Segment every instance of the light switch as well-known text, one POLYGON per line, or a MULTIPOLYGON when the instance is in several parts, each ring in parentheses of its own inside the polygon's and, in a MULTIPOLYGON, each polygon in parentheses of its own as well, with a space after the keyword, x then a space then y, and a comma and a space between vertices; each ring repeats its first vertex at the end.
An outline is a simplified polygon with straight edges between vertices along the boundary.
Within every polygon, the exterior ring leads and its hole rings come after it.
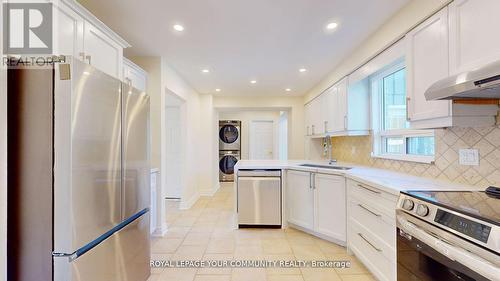
POLYGON ((474 166, 479 166, 479 150, 477 149, 460 149, 459 152, 459 162, 461 165, 474 166))

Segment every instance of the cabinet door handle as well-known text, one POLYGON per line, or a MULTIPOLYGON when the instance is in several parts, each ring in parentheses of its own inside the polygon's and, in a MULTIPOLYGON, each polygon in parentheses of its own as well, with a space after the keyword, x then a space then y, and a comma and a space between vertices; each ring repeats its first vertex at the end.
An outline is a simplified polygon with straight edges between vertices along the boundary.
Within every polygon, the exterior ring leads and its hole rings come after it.
POLYGON ((91 65, 91 55, 87 55, 86 54, 85 59, 88 60, 88 64, 91 65))
POLYGON ((382 252, 382 250, 376 247, 368 240, 360 233, 357 234, 368 244, 377 251, 380 252, 382 252))
POLYGON ((347 130, 347 116, 344 116, 344 130, 347 130))
POLYGON ((358 206, 368 212, 377 217, 381 217, 381 215, 374 212, 361 204, 357 204, 358 206))
POLYGON ((314 173, 312 173, 313 185, 313 189, 316 189, 316 174, 314 173))
POLYGON ((312 173, 310 173, 310 183, 309 181, 310 185, 309 188, 312 189, 312 173))
POLYGON ((357 184, 357 186, 366 190, 373 193, 377 194, 381 194, 381 192, 379 191, 374 190, 370 188, 363 186, 365 185, 357 184))
POLYGON ((315 125, 312 125, 312 135, 316 134, 315 133, 315 125))
POLYGON ((406 120, 409 121, 411 120, 409 113, 410 111, 409 112, 410 97, 407 97, 406 100, 406 120))
POLYGON ((324 121, 324 133, 327 133, 328 131, 328 121, 324 121))

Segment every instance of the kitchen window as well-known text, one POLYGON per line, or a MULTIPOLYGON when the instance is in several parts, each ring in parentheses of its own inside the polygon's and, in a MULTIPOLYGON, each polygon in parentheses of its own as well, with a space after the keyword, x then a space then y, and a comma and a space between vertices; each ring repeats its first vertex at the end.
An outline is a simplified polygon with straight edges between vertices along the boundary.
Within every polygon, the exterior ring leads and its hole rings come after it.
POLYGON ((372 99, 372 115, 374 133, 373 144, 373 157, 407 161, 429 163, 434 161, 435 147, 434 130, 420 130, 410 129, 410 125, 407 118, 406 71, 404 60, 400 60, 395 63, 370 76, 370 87, 372 99))

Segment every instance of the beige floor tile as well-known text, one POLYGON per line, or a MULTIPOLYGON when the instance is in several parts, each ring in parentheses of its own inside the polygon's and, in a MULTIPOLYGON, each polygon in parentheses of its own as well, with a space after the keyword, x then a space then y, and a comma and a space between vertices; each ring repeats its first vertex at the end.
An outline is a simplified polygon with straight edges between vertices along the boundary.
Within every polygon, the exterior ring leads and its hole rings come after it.
POLYGON ((345 261, 350 261, 351 265, 349 268, 337 268, 335 269, 339 275, 343 275, 364 274, 369 274, 369 272, 367 268, 354 256, 350 255, 328 255, 328 259, 330 260, 345 261))
MULTIPOLYGON (((151 256, 150 260, 153 261, 167 261, 171 259, 172 254, 158 254, 152 253, 151 256)), ((151 273, 155 274, 159 274, 164 271, 165 268, 163 267, 151 267, 151 273)))
MULTIPOLYGON (((231 275, 232 271, 232 268, 228 267, 205 267, 207 268, 202 268, 198 269, 197 274, 200 275, 231 275)), ((233 259, 233 254, 205 254, 203 258, 203 260, 208 261, 229 261, 233 259)))
POLYGON ((182 245, 207 245, 209 242, 210 238, 210 234, 204 233, 191 232, 189 233, 188 233, 182 243, 182 245))
POLYGON ((157 281, 193 281, 196 273, 196 269, 188 268, 166 268, 160 275, 157 281))
MULTIPOLYGON (((279 267, 280 266, 276 267, 267 268, 266 271, 268 275, 300 275, 301 273, 300 269, 298 268, 291 268, 279 267)), ((271 261, 291 261, 296 260, 296 257, 292 254, 282 254, 278 255, 265 255, 265 259, 271 261)))
POLYGON ((231 254, 235 252, 235 243, 234 239, 211 239, 208 244, 206 251, 206 253, 222 253, 220 254, 227 253, 231 253, 231 254))
POLYGON ((265 269, 255 268, 234 268, 232 272, 232 281, 267 281, 267 277, 265 269))
POLYGON ((370 281, 374 280, 365 267, 353 256, 347 255, 345 248, 292 228, 280 229, 233 229, 234 215, 234 187, 232 183, 221 187, 213 197, 202 197, 188 210, 179 210, 179 201, 167 201, 167 221, 169 229, 164 238, 153 238, 152 243, 152 260, 216 260, 233 259, 244 260, 350 260, 352 267, 347 269, 293 268, 155 268, 149 281, 209 281, 214 280, 221 281, 230 280, 243 281, 247 280, 256 281, 301 281, 340 281, 344 280, 361 281, 370 281))
POLYGON ((287 239, 282 238, 280 239, 262 239, 262 249, 264 254, 291 254, 292 250, 289 244, 287 239))
POLYGON ((172 228, 168 228, 167 232, 163 238, 184 238, 190 230, 192 228, 188 227, 170 227, 172 228))
POLYGON ((268 281, 304 281, 303 276, 301 275, 270 275, 266 277, 268 281))
POLYGON ((325 240, 319 239, 320 240, 315 240, 315 243, 325 255, 336 254, 342 254, 346 255, 347 251, 346 247, 341 246, 331 242, 325 240))
POLYGON ((303 268, 301 269, 303 277, 305 281, 342 281, 341 277, 337 274, 335 270, 331 269, 308 268, 307 268, 303 268))
POLYGON ((177 238, 171 238, 173 239, 167 238, 163 238, 157 240, 152 243, 151 250, 152 253, 174 253, 182 243, 183 239, 177 238))
POLYGON ((241 258, 250 257, 261 256, 264 254, 260 245, 237 245, 234 254, 235 258, 241 258))
POLYGON ((230 275, 196 275, 194 281, 231 281, 232 276, 230 275))
POLYGON ((202 258, 206 248, 206 245, 181 245, 173 255, 171 258, 173 260, 199 260, 202 258))
POLYGON ((296 244, 290 243, 293 251, 293 253, 298 260, 319 260, 324 259, 326 258, 324 254, 323 254, 318 246, 314 244, 309 245, 307 244, 296 244))
POLYGON ((376 281, 376 279, 370 274, 363 274, 359 275, 341 275, 342 281, 376 281))

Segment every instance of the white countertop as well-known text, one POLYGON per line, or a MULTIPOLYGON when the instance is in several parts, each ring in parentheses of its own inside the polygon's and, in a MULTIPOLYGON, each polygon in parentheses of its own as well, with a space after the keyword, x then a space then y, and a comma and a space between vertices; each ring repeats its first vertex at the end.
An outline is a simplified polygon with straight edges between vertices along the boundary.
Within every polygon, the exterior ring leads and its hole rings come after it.
POLYGON ((335 165, 339 166, 352 167, 350 170, 335 170, 324 168, 304 167, 299 164, 317 164, 324 165, 328 162, 301 160, 290 160, 286 161, 274 160, 239 160, 235 167, 235 173, 240 169, 279 169, 284 170, 289 169, 306 171, 329 174, 344 175, 348 178, 370 185, 395 195, 399 195, 400 191, 417 190, 483 190, 487 187, 482 188, 473 186, 426 178, 395 172, 389 170, 367 167, 340 162, 335 165))

